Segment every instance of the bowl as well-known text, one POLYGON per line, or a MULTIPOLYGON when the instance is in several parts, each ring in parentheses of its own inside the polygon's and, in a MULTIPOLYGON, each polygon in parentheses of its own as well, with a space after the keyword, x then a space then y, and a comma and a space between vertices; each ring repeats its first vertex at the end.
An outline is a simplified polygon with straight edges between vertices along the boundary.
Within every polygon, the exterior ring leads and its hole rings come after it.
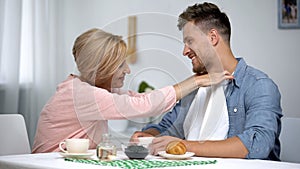
POLYGON ((129 143, 127 144, 122 144, 122 148, 124 152, 129 159, 144 159, 149 153, 149 149, 144 145, 139 145, 136 143, 129 143))

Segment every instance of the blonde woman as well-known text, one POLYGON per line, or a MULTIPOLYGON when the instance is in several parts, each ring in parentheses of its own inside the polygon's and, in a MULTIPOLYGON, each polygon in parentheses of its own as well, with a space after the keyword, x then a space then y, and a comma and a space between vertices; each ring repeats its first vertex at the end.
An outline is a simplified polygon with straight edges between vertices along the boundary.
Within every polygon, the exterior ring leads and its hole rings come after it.
POLYGON ((107 120, 114 119, 122 119, 140 117, 145 117, 159 115, 171 109, 177 101, 199 87, 218 83, 225 79, 232 78, 225 72, 201 76, 193 76, 173 86, 169 86, 147 93, 141 94, 131 91, 121 91, 120 89, 123 85, 125 75, 131 73, 126 61, 127 47, 122 37, 105 32, 99 29, 91 29, 79 36, 75 41, 73 48, 73 53, 77 67, 81 75, 75 75, 71 74, 67 79, 58 85, 56 92, 44 107, 40 115, 32 152, 35 153, 59 151, 58 144, 62 141, 69 138, 86 138, 90 139, 90 148, 93 149, 100 142, 102 134, 107 132, 107 120))

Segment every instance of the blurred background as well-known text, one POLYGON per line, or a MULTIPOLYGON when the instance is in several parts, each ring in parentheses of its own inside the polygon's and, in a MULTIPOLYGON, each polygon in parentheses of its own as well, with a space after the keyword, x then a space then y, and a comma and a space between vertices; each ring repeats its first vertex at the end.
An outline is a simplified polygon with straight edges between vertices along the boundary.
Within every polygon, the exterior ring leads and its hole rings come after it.
MULTIPOLYGON (((124 89, 137 90, 142 80, 155 88, 171 85, 183 79, 192 74, 190 60, 182 56, 183 45, 181 32, 177 30, 177 16, 188 6, 201 1, 189 0, 84 0, 0 0, 0 113, 19 113, 24 116, 31 144, 35 134, 36 125, 41 109, 55 91, 57 84, 64 80, 69 74, 77 72, 72 54, 72 48, 75 38, 86 30, 96 27, 112 33, 122 35, 127 42, 128 34, 128 16, 136 16, 136 61, 130 64, 131 74, 126 77, 124 89)), ((227 0, 219 1, 209 1, 217 4, 229 17, 232 27, 231 46, 236 57, 244 57, 247 63, 267 73, 278 85, 282 95, 282 106, 285 117, 300 117, 298 96, 300 95, 299 85, 300 41, 300 29, 281 29, 278 24, 281 7, 281 1, 267 0, 262 1, 256 0, 239 2, 227 0)), ((159 121, 159 117, 152 118, 110 121, 111 132, 117 137, 129 137, 133 131, 138 130, 145 124, 153 120, 159 121)))

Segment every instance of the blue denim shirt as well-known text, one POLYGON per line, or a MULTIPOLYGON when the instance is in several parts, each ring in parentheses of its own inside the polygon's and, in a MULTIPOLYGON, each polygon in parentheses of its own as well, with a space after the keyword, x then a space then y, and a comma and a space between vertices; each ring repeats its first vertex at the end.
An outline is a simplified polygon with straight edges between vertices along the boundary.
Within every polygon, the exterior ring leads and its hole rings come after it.
MULTIPOLYGON (((281 120, 282 114, 281 103, 281 96, 277 85, 264 73, 246 64, 243 58, 237 58, 238 62, 234 75, 235 77, 228 85, 227 89, 225 92, 229 117, 229 126, 228 137, 238 136, 248 150, 249 152, 246 158, 253 159, 257 159, 280 160, 280 147, 279 136, 281 129, 281 120)), ((184 139, 184 135, 183 124, 190 105, 197 91, 195 91, 181 100, 173 109, 173 110, 165 115, 159 124, 151 124, 145 127, 143 130, 150 128, 155 128, 160 131, 161 135, 168 135, 184 139)))

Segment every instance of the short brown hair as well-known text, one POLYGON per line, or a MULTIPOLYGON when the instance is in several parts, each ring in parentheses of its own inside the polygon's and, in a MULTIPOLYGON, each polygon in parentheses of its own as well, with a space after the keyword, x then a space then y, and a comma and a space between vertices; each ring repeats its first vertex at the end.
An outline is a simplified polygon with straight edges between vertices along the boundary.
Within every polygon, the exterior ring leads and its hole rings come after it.
POLYGON ((201 30, 205 33, 213 28, 217 30, 223 38, 223 39, 229 43, 230 41, 231 32, 231 28, 229 19, 225 13, 220 11, 220 9, 215 5, 214 4, 205 2, 206 3, 201 4, 197 4, 197 3, 192 6, 189 6, 184 12, 179 15, 178 23, 177 27, 178 26, 179 30, 183 30, 182 29, 186 23, 192 21, 196 25, 198 25, 201 30))

